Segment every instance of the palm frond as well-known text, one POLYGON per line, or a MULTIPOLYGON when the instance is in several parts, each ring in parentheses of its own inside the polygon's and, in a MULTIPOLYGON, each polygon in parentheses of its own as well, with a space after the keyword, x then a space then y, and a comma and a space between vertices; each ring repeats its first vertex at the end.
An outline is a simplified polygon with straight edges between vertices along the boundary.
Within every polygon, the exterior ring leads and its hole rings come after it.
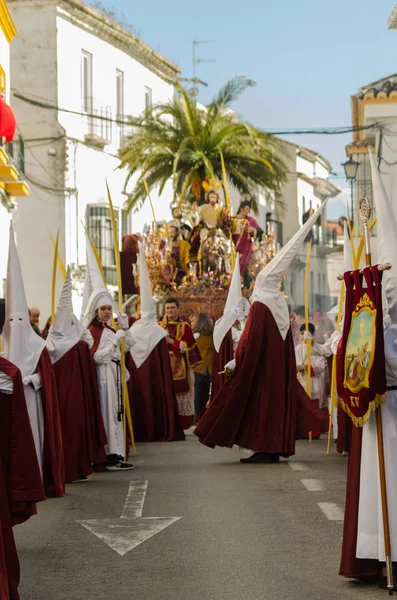
MULTIPOLYGON (((254 85, 253 81, 245 77, 236 77, 226 84, 204 111, 200 110, 194 100, 181 87, 178 95, 168 102, 155 106, 141 115, 130 119, 131 133, 124 148, 120 149, 120 168, 128 168, 130 176, 140 174, 128 202, 129 210, 138 210, 146 198, 143 181, 144 177, 150 189, 157 188, 160 195, 169 179, 173 182, 174 196, 178 197, 186 188, 186 182, 190 185, 197 180, 223 178, 219 152, 223 153, 227 172, 234 187, 243 194, 248 194, 255 201, 258 189, 269 189, 277 199, 281 188, 286 178, 286 167, 282 158, 282 147, 276 138, 248 123, 240 121, 227 107, 246 89, 254 85)), ((282 207, 282 202, 277 200, 277 206, 282 207)))

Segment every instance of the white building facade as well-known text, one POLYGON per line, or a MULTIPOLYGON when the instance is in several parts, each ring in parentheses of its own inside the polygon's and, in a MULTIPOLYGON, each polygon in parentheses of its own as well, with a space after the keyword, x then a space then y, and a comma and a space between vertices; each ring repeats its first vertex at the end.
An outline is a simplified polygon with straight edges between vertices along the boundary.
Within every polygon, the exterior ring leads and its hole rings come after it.
MULTIPOLYGON (((288 179, 281 192, 286 208, 282 221, 282 244, 285 245, 308 218, 312 211, 315 211, 326 198, 332 198, 338 195, 340 191, 328 179, 331 169, 330 163, 318 153, 303 147, 287 142, 283 142, 283 157, 288 167, 288 179)), ((327 208, 325 208, 317 223, 313 228, 312 233, 302 247, 292 262, 283 286, 291 311, 304 306, 305 294, 305 277, 309 243, 311 237, 312 243, 309 276, 309 313, 328 311, 336 303, 337 299, 331 296, 328 278, 328 266, 332 260, 331 256, 338 249, 327 227, 327 208)))
MULTIPOLYGON (((29 302, 40 308, 44 317, 49 315, 53 252, 49 234, 55 237, 58 227, 60 232, 60 255, 65 262, 71 265, 74 282, 74 310, 78 314, 81 303, 81 283, 86 262, 84 227, 88 230, 99 251, 108 283, 113 286, 116 282, 116 274, 111 225, 105 182, 107 179, 116 210, 120 239, 126 232, 141 231, 144 224, 152 220, 150 208, 147 202, 140 211, 127 216, 123 206, 133 181, 125 191, 127 172, 119 169, 118 152, 128 134, 127 115, 139 115, 148 105, 167 101, 173 97, 175 79, 180 69, 104 15, 78 0, 10 0, 10 7, 19 31, 19 37, 12 50, 11 59, 14 93, 11 100, 26 144, 25 171, 31 189, 30 202, 18 207, 15 221, 19 248, 29 302)), ((159 197, 153 192, 152 197, 157 220, 168 218, 172 192, 171 183, 159 197)))

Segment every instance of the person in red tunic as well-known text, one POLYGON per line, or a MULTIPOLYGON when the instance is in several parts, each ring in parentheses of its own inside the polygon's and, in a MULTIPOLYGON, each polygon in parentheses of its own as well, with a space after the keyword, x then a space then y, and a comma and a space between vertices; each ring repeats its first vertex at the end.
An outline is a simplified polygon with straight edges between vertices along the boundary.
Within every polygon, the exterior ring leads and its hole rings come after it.
POLYGON ((6 315, 3 333, 3 344, 5 357, 20 369, 23 380, 25 397, 39 465, 41 472, 46 495, 60 497, 64 495, 64 462, 59 410, 55 376, 47 349, 45 348, 46 342, 35 333, 30 325, 28 309, 19 259, 15 242, 13 228, 11 222, 7 276, 6 301, 6 315))
POLYGON ((133 420, 135 440, 139 442, 156 441, 180 441, 185 439, 179 418, 178 407, 174 390, 168 349, 166 339, 167 333, 157 322, 151 287, 148 275, 144 250, 142 246, 139 256, 140 312, 140 317, 130 329, 130 333, 133 344, 127 356, 127 365, 130 375, 129 385, 131 409, 133 420))
POLYGON ((177 298, 167 298, 165 305, 165 315, 161 324, 168 334, 166 338, 170 359, 173 378, 173 383, 178 405, 180 420, 183 429, 187 429, 192 425, 194 413, 194 375, 193 368, 201 362, 201 357, 194 338, 190 325, 186 322, 181 320, 179 316, 179 302, 177 298))
POLYGON ((73 314, 72 299, 72 287, 69 267, 61 294, 54 321, 47 338, 47 346, 55 372, 59 400, 65 467, 65 482, 85 481, 92 472, 92 463, 104 463, 106 459, 104 448, 107 441, 101 413, 98 387, 94 363, 90 355, 90 349, 93 344, 93 338, 84 326, 73 314))
POLYGON ((308 397, 297 379, 294 347, 287 303, 278 288, 278 284, 303 241, 323 209, 324 202, 314 214, 270 263, 263 270, 257 277, 252 298, 252 302, 243 334, 237 348, 234 364, 229 364, 232 375, 212 402, 194 432, 202 443, 212 448, 216 446, 232 447, 237 445, 254 453, 250 458, 242 458, 240 462, 271 463, 279 462, 279 456, 288 457, 295 453, 295 440, 305 432, 316 429, 326 431, 328 426, 328 416, 312 406, 308 397))

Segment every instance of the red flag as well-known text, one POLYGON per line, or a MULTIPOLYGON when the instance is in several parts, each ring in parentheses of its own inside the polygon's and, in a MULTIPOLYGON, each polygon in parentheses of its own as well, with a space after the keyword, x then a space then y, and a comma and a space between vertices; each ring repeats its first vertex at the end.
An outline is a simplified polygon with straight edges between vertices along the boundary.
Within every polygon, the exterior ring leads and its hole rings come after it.
POLYGON ((363 426, 367 421, 370 415, 382 401, 386 391, 385 356, 384 351, 381 273, 376 266, 365 268, 362 274, 357 270, 345 273, 346 295, 345 314, 340 356, 337 369, 337 389, 341 404, 356 426, 363 426), (362 286, 365 280, 366 287, 362 286))

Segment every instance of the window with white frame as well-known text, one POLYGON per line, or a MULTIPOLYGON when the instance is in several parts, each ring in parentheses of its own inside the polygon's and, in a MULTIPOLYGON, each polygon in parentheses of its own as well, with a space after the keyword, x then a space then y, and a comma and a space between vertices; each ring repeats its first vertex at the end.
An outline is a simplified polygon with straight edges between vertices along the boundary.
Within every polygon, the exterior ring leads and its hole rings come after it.
POLYGON ((118 121, 119 135, 119 144, 121 148, 124 144, 125 135, 124 114, 124 72, 116 68, 116 120, 118 121))
MULTIPOLYGON (((86 226, 88 234, 98 251, 101 262, 107 283, 111 285, 117 285, 117 277, 112 224, 109 206, 102 204, 89 204, 86 210, 86 226)), ((115 216, 119 242, 121 246, 122 237, 128 234, 128 212, 124 209, 119 209, 115 207, 115 216)))
POLYGON ((81 54, 81 92, 82 110, 87 113, 92 114, 93 102, 93 58, 92 54, 82 49, 81 54))
POLYGON ((123 120, 124 115, 124 72, 116 68, 116 111, 117 119, 123 120))
MULTIPOLYGON (((99 204, 87 205, 86 214, 86 225, 88 234, 98 251, 107 283, 113 285, 117 285, 117 277, 112 224, 109 206, 99 204)), ((115 212, 116 220, 116 227, 119 228, 119 217, 117 209, 115 212)))
POLYGON ((145 109, 148 109, 152 107, 152 89, 149 87, 145 86, 145 109))

